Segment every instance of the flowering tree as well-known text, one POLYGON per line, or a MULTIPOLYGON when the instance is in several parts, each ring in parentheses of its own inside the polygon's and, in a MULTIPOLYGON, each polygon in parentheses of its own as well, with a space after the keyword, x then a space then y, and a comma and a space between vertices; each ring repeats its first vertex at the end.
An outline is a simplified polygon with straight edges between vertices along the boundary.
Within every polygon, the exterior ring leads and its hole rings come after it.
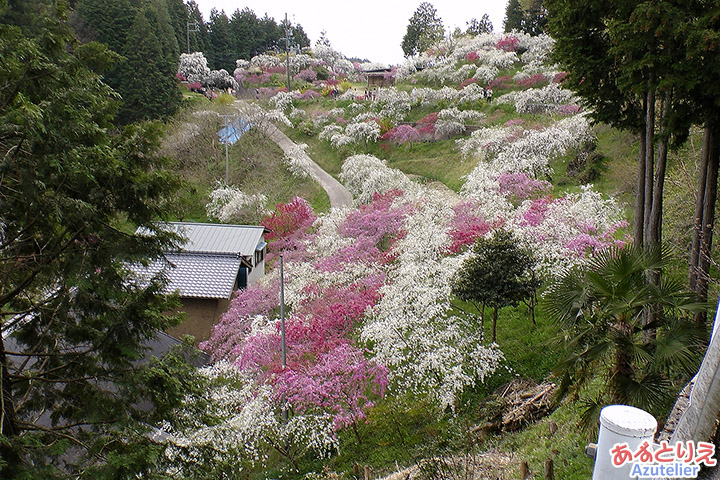
POLYGON ((189 82, 193 82, 202 83, 202 80, 211 72, 207 64, 207 60, 201 52, 196 52, 188 54, 184 53, 180 55, 179 61, 178 72, 181 75, 189 82))
MULTIPOLYGON (((300 253, 303 249, 301 245, 304 237, 317 217, 309 203, 305 200, 299 197, 294 197, 291 201, 285 204, 276 204, 276 210, 269 215, 263 218, 262 223, 270 232, 266 234, 265 238, 272 242, 271 253, 276 254, 284 251, 300 253)), ((270 254, 268 258, 273 258, 270 254)))
POLYGON ((214 190, 208 195, 210 200, 206 206, 206 210, 208 217, 216 219, 221 222, 226 223, 232 222, 243 223, 254 223, 266 213, 267 197, 261 193, 250 195, 243 192, 234 186, 218 184, 214 190))

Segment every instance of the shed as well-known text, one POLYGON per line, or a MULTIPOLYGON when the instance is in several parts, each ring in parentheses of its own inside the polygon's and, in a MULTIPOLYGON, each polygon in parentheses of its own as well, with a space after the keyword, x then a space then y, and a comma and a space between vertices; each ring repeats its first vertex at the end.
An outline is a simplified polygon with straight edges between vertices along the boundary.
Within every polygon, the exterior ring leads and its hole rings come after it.
POLYGON ((254 284, 264 275, 266 246, 264 235, 267 231, 263 226, 234 225, 181 222, 168 222, 167 227, 182 236, 186 240, 175 250, 164 252, 164 256, 142 269, 142 275, 155 275, 163 273, 167 280, 167 293, 178 292, 182 304, 181 311, 187 314, 187 320, 180 325, 169 330, 170 334, 177 337, 188 334, 194 336, 197 342, 210 338, 211 330, 228 308, 233 294, 236 290, 254 284))
POLYGON ((362 72, 367 75, 367 89, 369 90, 388 87, 394 85, 395 78, 392 74, 392 69, 388 68, 382 69, 366 70, 362 72))

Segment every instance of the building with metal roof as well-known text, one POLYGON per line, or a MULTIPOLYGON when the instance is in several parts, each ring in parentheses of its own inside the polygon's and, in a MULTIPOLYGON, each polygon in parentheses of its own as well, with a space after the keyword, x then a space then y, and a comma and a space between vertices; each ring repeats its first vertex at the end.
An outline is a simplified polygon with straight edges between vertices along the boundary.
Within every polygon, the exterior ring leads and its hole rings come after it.
POLYGON ((165 225, 184 239, 177 249, 165 252, 164 257, 141 269, 136 266, 135 271, 144 276, 164 275, 167 281, 166 289, 168 293, 178 292, 182 303, 182 311, 187 314, 188 320, 167 332, 174 336, 193 335, 198 342, 209 338, 212 328, 229 306, 233 293, 238 289, 254 284, 264 275, 266 244, 263 237, 266 230, 263 226, 212 224, 184 222, 170 222, 165 225))

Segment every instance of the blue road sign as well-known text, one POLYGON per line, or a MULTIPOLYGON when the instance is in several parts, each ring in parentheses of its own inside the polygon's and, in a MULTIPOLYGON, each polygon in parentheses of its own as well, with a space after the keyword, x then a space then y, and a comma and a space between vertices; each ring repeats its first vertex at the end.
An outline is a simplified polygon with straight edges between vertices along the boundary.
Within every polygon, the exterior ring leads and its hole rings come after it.
POLYGON ((241 136, 251 128, 251 124, 240 118, 239 118, 232 123, 224 127, 217 132, 220 142, 225 144, 232 145, 238 141, 241 136))

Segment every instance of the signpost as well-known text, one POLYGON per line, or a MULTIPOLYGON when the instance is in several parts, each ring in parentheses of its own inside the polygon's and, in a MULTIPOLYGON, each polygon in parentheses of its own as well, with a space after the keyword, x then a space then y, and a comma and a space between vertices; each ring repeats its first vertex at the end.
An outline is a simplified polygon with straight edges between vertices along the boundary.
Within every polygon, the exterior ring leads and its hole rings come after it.
POLYGON ((229 185, 229 169, 228 146, 236 143, 244 133, 245 133, 250 129, 251 125, 243 119, 234 117, 236 115, 220 115, 224 118, 236 118, 234 121, 225 126, 217 132, 218 138, 221 143, 225 144, 226 173, 225 178, 225 184, 229 185))

